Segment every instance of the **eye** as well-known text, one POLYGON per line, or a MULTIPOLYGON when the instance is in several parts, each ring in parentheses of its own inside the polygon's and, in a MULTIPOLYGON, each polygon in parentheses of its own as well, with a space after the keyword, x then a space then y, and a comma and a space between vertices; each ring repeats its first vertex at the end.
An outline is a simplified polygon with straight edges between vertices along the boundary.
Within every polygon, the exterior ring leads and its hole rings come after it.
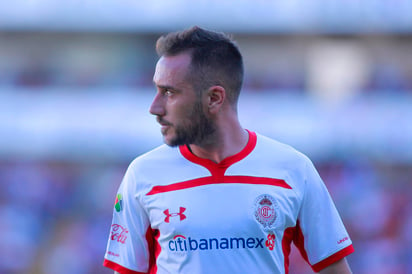
POLYGON ((168 89, 167 88, 164 92, 164 93, 166 96, 170 96, 173 95, 173 91, 172 91, 168 89))

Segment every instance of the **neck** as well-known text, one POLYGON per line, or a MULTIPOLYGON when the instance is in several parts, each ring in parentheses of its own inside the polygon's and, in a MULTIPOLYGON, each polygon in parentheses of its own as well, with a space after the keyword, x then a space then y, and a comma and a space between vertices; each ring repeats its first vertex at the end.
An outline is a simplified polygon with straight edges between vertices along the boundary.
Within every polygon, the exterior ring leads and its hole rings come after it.
POLYGON ((249 137, 248 132, 239 125, 241 124, 236 124, 235 126, 222 128, 217 130, 213 137, 210 138, 206 144, 193 144, 189 145, 189 149, 191 150, 193 154, 201 158, 208 159, 216 163, 219 163, 228 157, 236 154, 240 152, 247 145, 249 137))

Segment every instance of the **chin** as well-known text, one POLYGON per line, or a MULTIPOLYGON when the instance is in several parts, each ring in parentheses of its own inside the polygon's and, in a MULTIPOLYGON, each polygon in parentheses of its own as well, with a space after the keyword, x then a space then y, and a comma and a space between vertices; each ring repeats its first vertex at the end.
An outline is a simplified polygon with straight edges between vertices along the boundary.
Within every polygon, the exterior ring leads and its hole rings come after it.
POLYGON ((176 147, 177 146, 174 138, 172 137, 174 136, 169 136, 165 134, 164 136, 163 134, 163 140, 165 144, 172 147, 176 147))
POLYGON ((165 140, 164 143, 169 146, 172 147, 176 147, 180 145, 172 142, 169 142, 165 140))

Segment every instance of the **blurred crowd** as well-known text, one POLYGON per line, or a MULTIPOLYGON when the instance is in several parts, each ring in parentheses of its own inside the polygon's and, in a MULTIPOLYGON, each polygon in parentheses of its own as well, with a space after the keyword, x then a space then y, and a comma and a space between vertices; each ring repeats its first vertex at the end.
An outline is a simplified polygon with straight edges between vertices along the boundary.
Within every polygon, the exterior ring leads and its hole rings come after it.
MULTIPOLYGON (((2 236, 0 254, 0 273, 51 273, 69 274, 104 273, 113 272, 102 267, 102 262, 108 236, 115 193, 128 163, 78 163, 59 161, 28 161, 4 161, 0 163, 0 230, 2 236)), ((329 190, 352 238, 356 252, 348 257, 354 273, 395 274, 412 273, 412 199, 412 170, 409 166, 347 160, 315 163, 329 190)), ((295 250, 291 257, 291 273, 308 273, 309 267, 295 250)))
MULTIPOLYGON (((364 93, 388 92, 393 93, 412 93, 412 59, 410 49, 412 45, 412 38, 406 35, 397 37, 387 36, 315 36, 311 37, 299 36, 274 36, 237 34, 235 37, 245 58, 246 70, 244 88, 252 91, 271 90, 283 90, 299 92, 307 92, 316 87, 311 84, 313 75, 321 64, 322 69, 317 77, 325 77, 329 78, 340 77, 338 81, 351 82, 353 77, 363 78, 350 87, 364 93), (313 62, 323 56, 327 59, 313 62)), ((152 87, 152 75, 157 57, 154 49, 155 41, 160 34, 144 34, 52 33, 45 32, 31 33, 0 33, 0 88, 28 88, 37 89, 53 87, 70 87, 93 88, 111 87, 136 88, 152 87)))
POLYGON ((92 273, 112 273, 102 268, 102 262, 111 221, 112 207, 114 203, 114 196, 126 167, 121 164, 94 164, 68 163, 57 161, 16 161, 0 162, 0 229, 2 236, 0 255, 0 273, 92 273))

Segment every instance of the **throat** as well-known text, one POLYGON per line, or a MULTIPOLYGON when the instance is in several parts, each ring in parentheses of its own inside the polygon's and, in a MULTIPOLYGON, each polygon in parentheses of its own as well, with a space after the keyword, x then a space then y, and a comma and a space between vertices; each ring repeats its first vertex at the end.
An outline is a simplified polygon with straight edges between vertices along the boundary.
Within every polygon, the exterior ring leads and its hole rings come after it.
POLYGON ((206 159, 207 159, 217 164, 218 164, 226 158, 222 153, 221 155, 221 151, 211 148, 205 147, 201 147, 194 145, 186 145, 189 151, 195 156, 199 158, 206 159))
POLYGON ((209 144, 200 146, 194 144, 186 145, 188 150, 195 156, 200 158, 207 159, 217 164, 219 164, 226 159, 238 154, 244 150, 247 145, 249 141, 249 136, 247 132, 242 140, 227 142, 223 140, 214 142, 209 144))

